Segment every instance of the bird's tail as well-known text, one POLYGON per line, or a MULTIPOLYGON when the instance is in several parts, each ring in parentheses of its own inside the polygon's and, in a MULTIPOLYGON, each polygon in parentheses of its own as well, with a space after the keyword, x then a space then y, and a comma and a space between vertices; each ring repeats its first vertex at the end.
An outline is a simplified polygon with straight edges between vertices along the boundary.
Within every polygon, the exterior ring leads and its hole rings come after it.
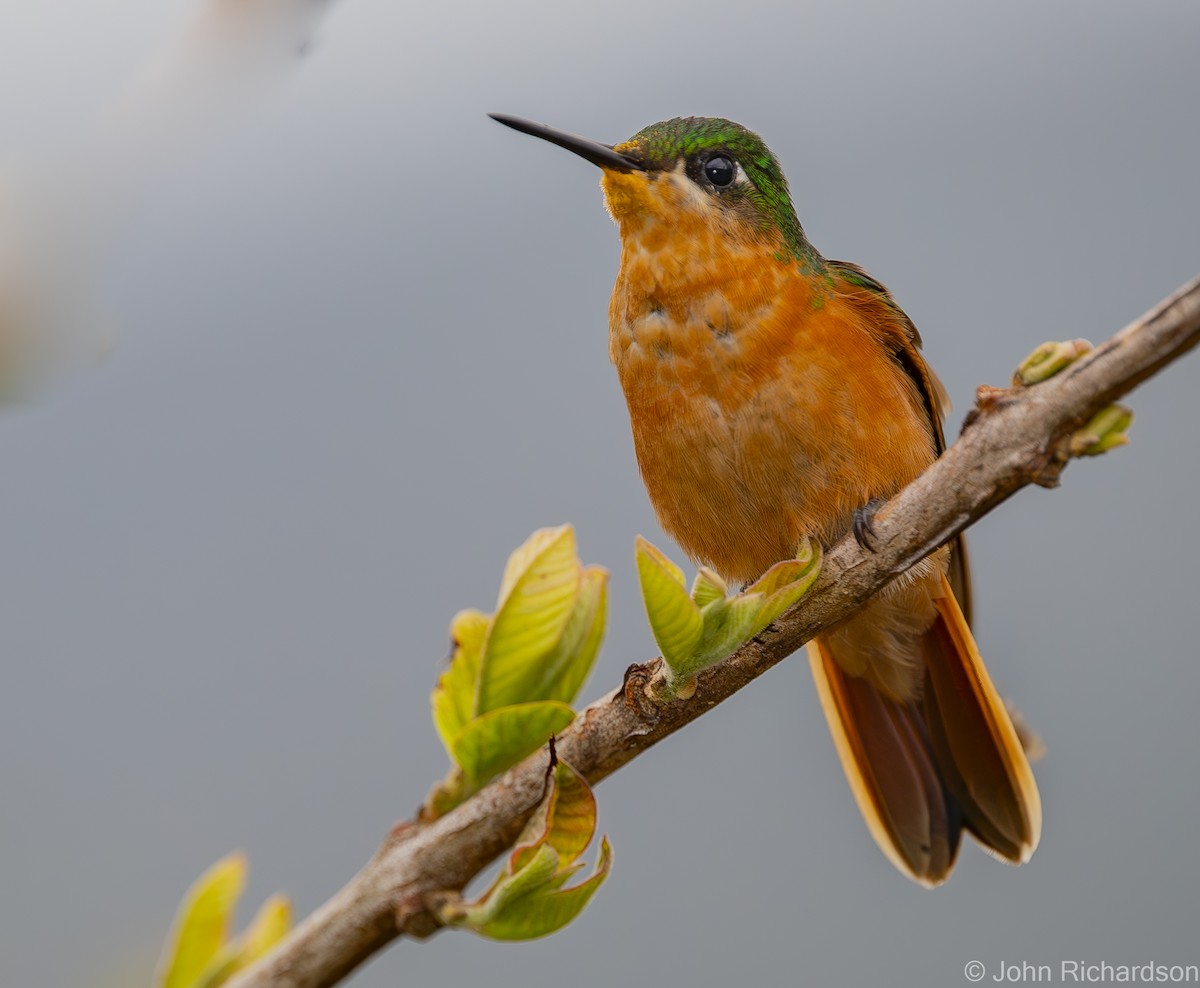
POLYGON ((1039 842, 1041 826, 1040 800, 1034 777, 1008 713, 989 679, 970 630, 948 582, 942 576, 933 625, 918 639, 925 679, 921 697, 905 702, 890 699, 862 678, 845 673, 828 639, 818 638, 809 643, 808 652, 819 695, 845 773, 872 836, 897 869, 929 888, 948 878, 956 856, 962 829, 968 829, 992 854, 1016 864, 1028 860, 1039 842))

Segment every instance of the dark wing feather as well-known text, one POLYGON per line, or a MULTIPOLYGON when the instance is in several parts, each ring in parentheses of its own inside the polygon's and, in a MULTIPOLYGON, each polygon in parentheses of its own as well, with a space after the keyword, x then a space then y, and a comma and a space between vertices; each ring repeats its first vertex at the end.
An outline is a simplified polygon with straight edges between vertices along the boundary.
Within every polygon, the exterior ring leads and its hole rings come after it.
MULTIPOLYGON (((927 413, 937 455, 941 455, 946 447, 942 423, 942 415, 949 410, 949 400, 944 387, 927 365, 920 351, 922 341, 919 332, 909 317, 896 303, 886 286, 855 263, 843 261, 826 261, 827 265, 848 284, 867 290, 885 301, 896 317, 900 332, 887 334, 883 339, 895 361, 909 376, 917 387, 927 413)), ((960 534, 951 543, 951 555, 947 577, 969 627, 972 620, 972 605, 968 563, 964 537, 960 534)))

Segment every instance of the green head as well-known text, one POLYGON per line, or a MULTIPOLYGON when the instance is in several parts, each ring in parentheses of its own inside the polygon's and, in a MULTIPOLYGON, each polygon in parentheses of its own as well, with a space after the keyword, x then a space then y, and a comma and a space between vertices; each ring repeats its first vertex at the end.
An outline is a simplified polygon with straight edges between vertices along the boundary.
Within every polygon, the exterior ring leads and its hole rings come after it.
POLYGON ((493 114, 493 118, 506 125, 563 146, 598 165, 606 172, 603 186, 610 211, 622 225, 646 216, 666 216, 685 210, 700 212, 730 235, 752 235, 765 242, 784 243, 796 258, 807 265, 819 264, 819 255, 806 239, 791 202, 787 182, 777 159, 760 137, 739 124, 722 118, 683 117, 652 124, 622 143, 611 147, 515 118, 493 114))
POLYGON ((681 117, 649 125, 615 149, 641 163, 648 172, 668 172, 682 169, 685 176, 723 209, 763 226, 774 226, 797 255, 811 251, 793 207, 786 178, 776 157, 759 136, 736 122, 721 118, 681 117))

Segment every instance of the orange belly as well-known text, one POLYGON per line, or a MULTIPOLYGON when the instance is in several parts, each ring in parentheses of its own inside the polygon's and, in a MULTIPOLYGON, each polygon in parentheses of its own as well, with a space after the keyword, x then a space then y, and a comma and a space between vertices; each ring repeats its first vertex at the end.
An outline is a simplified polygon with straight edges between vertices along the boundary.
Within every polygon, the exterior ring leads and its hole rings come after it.
POLYGON ((672 299, 637 290, 648 274, 623 264, 611 310, 611 352, 628 404, 639 467, 660 523, 695 561, 709 565, 731 582, 748 582, 778 560, 791 556, 803 534, 829 545, 849 528, 853 511, 875 497, 889 497, 933 461, 935 453, 928 415, 913 382, 864 325, 858 308, 830 291, 814 303, 814 284, 791 266, 769 271, 770 292, 762 292, 762 279, 731 279, 713 291, 676 291, 672 299))

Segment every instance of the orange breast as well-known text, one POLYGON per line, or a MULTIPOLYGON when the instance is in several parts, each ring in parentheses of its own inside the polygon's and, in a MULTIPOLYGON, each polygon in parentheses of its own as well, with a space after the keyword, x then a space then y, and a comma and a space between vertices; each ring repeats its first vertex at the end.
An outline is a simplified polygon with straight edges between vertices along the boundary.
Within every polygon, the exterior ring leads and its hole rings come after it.
POLYGON ((697 220, 693 231, 648 222, 642 230, 623 229, 622 263, 610 307, 610 349, 628 404, 639 465, 659 521, 695 561, 708 564, 732 582, 750 581, 774 562, 793 554, 800 536, 808 534, 827 544, 847 530, 854 510, 873 498, 890 496, 934 460, 934 446, 928 416, 915 385, 881 342, 898 316, 881 300, 818 274, 803 273, 794 259, 780 260, 761 245, 730 242, 697 220))

